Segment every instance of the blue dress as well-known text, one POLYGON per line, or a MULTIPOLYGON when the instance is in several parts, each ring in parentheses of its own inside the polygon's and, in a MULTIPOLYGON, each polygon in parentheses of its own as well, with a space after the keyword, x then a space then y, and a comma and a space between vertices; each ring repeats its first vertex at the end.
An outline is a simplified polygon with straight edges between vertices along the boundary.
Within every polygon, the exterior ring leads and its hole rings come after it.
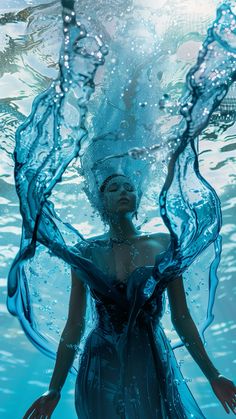
MULTIPOLYGON (((99 269, 97 279, 104 283, 110 284, 106 290, 101 284, 101 290, 88 286, 95 303, 97 318, 97 323, 87 337, 82 355, 79 362, 79 367, 75 389, 75 407, 79 419, 172 419, 205 418, 197 404, 181 373, 173 351, 160 323, 164 310, 164 294, 157 285, 152 275, 154 266, 143 266, 135 269, 124 283, 111 278, 104 274, 104 279, 99 269)), ((92 271, 95 276, 96 266, 92 271)))

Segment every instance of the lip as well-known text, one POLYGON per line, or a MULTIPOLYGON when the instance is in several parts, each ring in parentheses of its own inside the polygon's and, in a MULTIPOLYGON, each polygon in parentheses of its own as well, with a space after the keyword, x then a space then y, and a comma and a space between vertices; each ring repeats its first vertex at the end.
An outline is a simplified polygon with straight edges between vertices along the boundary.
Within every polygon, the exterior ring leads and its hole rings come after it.
POLYGON ((129 200, 128 198, 122 198, 117 201, 119 202, 127 202, 128 204, 129 200))

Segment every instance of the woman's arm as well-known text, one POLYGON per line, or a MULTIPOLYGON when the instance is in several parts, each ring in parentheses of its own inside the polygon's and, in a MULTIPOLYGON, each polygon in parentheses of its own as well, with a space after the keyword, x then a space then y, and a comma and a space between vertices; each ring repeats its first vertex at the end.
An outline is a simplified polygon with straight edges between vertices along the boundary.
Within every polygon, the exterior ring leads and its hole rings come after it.
POLYGON ((30 407, 25 414, 23 419, 36 418, 50 418, 60 399, 60 393, 73 362, 77 351, 77 347, 83 333, 84 329, 86 306, 86 290, 84 285, 79 278, 77 273, 72 268, 71 273, 72 284, 71 289, 69 308, 68 318, 64 329, 61 338, 58 348, 56 361, 51 381, 49 386, 49 390, 36 400, 30 407))
POLYGON ((196 326, 192 318, 187 305, 183 281, 182 277, 178 277, 177 279, 172 281, 167 288, 169 302, 170 306, 171 314, 171 318, 173 325, 182 341, 183 341, 192 357, 197 363, 206 377, 209 381, 217 378, 220 374, 216 368, 211 361, 206 352, 196 326))
POLYGON ((58 348, 56 361, 54 370, 49 387, 49 390, 55 390, 60 392, 63 386, 69 371, 73 363, 77 351, 77 347, 84 331, 84 325, 86 306, 86 288, 75 271, 71 269, 72 284, 70 297, 68 318, 65 327, 61 336, 60 343, 58 348))
POLYGON ((50 418, 60 399, 60 393, 72 365, 77 350, 77 346, 80 340, 84 330, 84 324, 86 308, 86 291, 85 287, 75 271, 71 268, 72 281, 72 285, 69 306, 68 318, 64 329, 61 338, 57 353, 56 361, 51 381, 49 386, 49 390, 46 392, 34 402, 24 415, 23 419, 36 418, 40 417, 45 418, 45 417, 50 418))
POLYGON ((209 381, 215 394, 218 398, 227 413, 230 413, 230 408, 235 415, 236 413, 236 388, 233 382, 225 377, 223 377, 215 367, 209 358, 205 350, 196 326, 191 316, 187 306, 185 293, 182 276, 177 278, 178 279, 172 281, 167 288, 167 289, 171 312, 171 320, 179 336, 186 346, 189 352, 209 381))

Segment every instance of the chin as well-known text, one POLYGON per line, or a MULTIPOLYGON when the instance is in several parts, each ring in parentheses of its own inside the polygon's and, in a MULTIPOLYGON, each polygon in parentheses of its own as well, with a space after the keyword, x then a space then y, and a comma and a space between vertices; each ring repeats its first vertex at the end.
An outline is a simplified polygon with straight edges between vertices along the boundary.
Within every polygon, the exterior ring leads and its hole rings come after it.
POLYGON ((133 211, 127 210, 124 209, 124 210, 117 211, 116 213, 122 215, 127 214, 128 216, 128 214, 132 215, 133 211))
POLYGON ((117 202, 116 207, 117 210, 118 208, 118 211, 130 211, 128 212, 135 211, 132 209, 132 205, 131 207, 130 202, 122 202, 124 203, 117 202))

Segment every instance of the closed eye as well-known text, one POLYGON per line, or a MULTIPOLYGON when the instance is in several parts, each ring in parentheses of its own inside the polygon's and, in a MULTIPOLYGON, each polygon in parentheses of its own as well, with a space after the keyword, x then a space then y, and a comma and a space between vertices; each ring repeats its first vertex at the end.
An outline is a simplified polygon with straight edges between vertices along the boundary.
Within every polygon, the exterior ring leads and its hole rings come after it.
POLYGON ((119 184, 115 183, 111 185, 110 185, 108 189, 108 191, 112 191, 110 192, 115 191, 118 189, 118 185, 119 184))
POLYGON ((134 187, 130 184, 129 183, 125 183, 124 185, 126 189, 126 190, 130 191, 134 191, 134 187))
MULTIPOLYGON (((110 192, 117 191, 120 185, 116 184, 118 183, 113 183, 108 187, 108 191, 110 192)), ((134 188, 132 184, 128 183, 124 183, 124 186, 126 190, 132 192, 130 191, 134 191, 134 188)))

